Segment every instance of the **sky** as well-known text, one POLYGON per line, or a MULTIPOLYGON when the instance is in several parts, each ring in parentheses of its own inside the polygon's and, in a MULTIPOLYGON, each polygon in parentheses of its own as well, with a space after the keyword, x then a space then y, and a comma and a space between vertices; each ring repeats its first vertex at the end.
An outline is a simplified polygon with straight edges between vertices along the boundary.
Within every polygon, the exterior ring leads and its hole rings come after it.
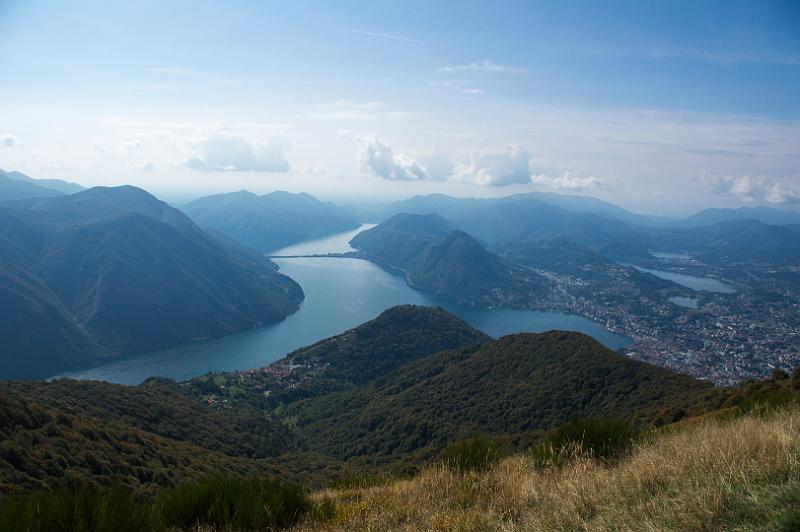
POLYGON ((276 190, 305 191, 327 199, 394 199, 435 192, 461 196, 497 196, 536 190, 596 196, 641 213, 687 214, 706 207, 762 205, 800 211, 800 1, 501 2, 329 1, 76 1, 0 0, 0 168, 43 178, 56 176, 89 186, 134 184, 175 202, 211 193, 248 189, 260 193, 276 190))

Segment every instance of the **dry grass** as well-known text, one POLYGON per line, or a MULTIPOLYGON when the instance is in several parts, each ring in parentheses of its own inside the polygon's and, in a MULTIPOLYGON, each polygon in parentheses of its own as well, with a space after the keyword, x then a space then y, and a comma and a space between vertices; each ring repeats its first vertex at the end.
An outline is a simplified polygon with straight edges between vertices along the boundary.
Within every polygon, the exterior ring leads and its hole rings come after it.
POLYGON ((631 454, 612 465, 578 457, 562 467, 537 468, 532 457, 518 456, 505 459, 484 473, 457 473, 440 466, 429 468, 413 479, 369 488, 321 491, 313 496, 320 505, 333 504, 332 516, 304 523, 303 530, 460 530, 795 530, 800 529, 800 412, 797 408, 768 414, 753 414, 733 420, 709 419, 660 436, 635 447, 631 454))

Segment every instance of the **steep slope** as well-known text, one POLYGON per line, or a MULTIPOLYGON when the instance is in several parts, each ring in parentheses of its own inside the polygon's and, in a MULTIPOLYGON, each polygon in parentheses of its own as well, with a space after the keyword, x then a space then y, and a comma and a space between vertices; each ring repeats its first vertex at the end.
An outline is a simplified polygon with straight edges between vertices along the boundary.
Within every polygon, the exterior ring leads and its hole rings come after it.
POLYGON ((262 411, 245 409, 215 411, 184 393, 181 386, 169 381, 152 380, 134 387, 98 382, 65 380, 50 382, 0 382, 0 494, 68 484, 81 480, 129 487, 144 491, 214 475, 277 475, 314 483, 325 469, 335 468, 335 462, 310 455, 275 457, 293 449, 292 439, 284 426, 265 417, 262 411))
POLYGON ((430 245, 440 243, 455 229, 439 215, 433 214, 424 215, 400 213, 370 229, 357 234, 350 242, 353 247, 364 252, 373 260, 402 268, 410 262, 424 253, 430 245))
POLYGON ((427 456, 456 439, 478 433, 497 435, 516 435, 531 431, 548 429, 575 418, 606 416, 640 422, 651 419, 663 408, 687 400, 712 389, 710 384, 623 357, 582 334, 555 331, 542 334, 517 334, 474 347, 443 352, 410 363, 381 379, 350 391, 295 403, 288 410, 312 448, 343 459, 359 458, 370 461, 387 462, 406 456, 427 456))
POLYGON ((303 530, 346 530, 350 531, 405 530, 605 531, 612 530, 747 530, 796 531, 800 522, 800 506, 796 504, 800 481, 796 465, 800 458, 800 408, 795 406, 765 415, 759 412, 731 419, 709 420, 651 435, 619 459, 608 461, 568 455, 557 464, 542 464, 535 454, 526 453, 508 457, 488 465, 485 471, 460 472, 436 463, 415 476, 381 483, 350 486, 316 492, 314 499, 319 506, 334 508, 331 517, 323 522, 309 517, 299 528, 303 530))
POLYGON ((456 230, 451 233, 440 243, 429 246, 422 254, 411 262, 412 266, 410 276, 413 286, 437 295, 453 297, 467 301, 474 301, 490 293, 494 290, 511 289, 515 284, 508 265, 497 256, 489 252, 476 240, 462 231, 456 230))
POLYGON ((462 231, 452 229, 449 223, 436 214, 424 215, 401 213, 369 230, 356 235, 350 243, 365 257, 380 264, 392 266, 405 273, 408 285, 450 300, 479 305, 494 305, 499 299, 507 302, 512 298, 545 296, 551 286, 550 282, 534 272, 520 272, 489 251, 473 237, 462 231))
POLYGON ((233 192, 200 198, 182 208, 199 226, 211 228, 247 246, 263 252, 269 252, 305 240, 322 237, 356 228, 358 224, 347 211, 328 203, 324 203, 305 193, 295 194, 279 191, 261 196, 245 191, 233 192))
POLYGON ((1 263, 3 275, 16 280, 10 289, 18 300, 13 305, 20 310, 2 325, 17 341, 4 343, 1 353, 4 364, 0 377, 47 376, 75 364, 92 362, 99 358, 162 348, 199 338, 220 336, 265 322, 276 321, 295 311, 303 294, 298 285, 275 271, 274 265, 222 246, 194 225, 186 216, 142 190, 131 187, 93 188, 73 195, 6 203, 0 210, 0 243, 15 251, 1 263), (32 374, 14 362, 28 358, 41 361, 32 374), (24 331, 39 330, 47 343, 24 331), (48 347, 60 342, 65 345, 51 352, 48 347), (54 321, 44 316, 62 317, 54 321))

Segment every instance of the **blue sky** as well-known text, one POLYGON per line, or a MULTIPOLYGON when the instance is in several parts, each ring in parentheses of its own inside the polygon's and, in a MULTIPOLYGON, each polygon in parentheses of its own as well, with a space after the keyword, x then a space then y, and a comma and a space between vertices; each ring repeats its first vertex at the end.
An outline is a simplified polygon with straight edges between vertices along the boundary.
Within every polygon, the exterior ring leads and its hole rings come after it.
POLYGON ((49 2, 0 0, 0 169, 18 169, 36 177, 66 177, 89 185, 133 183, 175 199, 222 190, 304 190, 331 198, 353 195, 387 198, 438 191, 457 195, 503 195, 532 189, 594 195, 646 212, 687 212, 709 205, 771 204, 796 210, 800 199, 800 2, 773 2, 49 2))

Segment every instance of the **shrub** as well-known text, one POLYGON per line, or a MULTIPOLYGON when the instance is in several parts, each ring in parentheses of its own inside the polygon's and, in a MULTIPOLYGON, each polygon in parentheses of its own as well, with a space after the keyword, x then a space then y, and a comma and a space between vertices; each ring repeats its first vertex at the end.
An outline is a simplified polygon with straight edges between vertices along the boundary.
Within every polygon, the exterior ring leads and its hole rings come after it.
POLYGON ((778 389, 763 389, 755 391, 738 405, 738 414, 743 415, 751 413, 768 413, 778 409, 782 409, 798 402, 798 396, 787 388, 780 388, 778 389))
POLYGON ((640 432, 631 424, 620 420, 597 418, 588 418, 569 422, 554 430, 548 438, 545 446, 551 448, 554 452, 563 454, 565 450, 571 450, 576 453, 585 454, 600 458, 607 458, 616 455, 630 447, 633 442, 638 438, 640 432))
POLYGON ((442 451, 442 457, 444 464, 448 467, 461 472, 468 471, 482 471, 487 469, 489 465, 503 457, 507 454, 495 439, 484 436, 476 436, 471 438, 458 441, 451 444, 442 451))
POLYGON ((771 378, 776 381, 788 379, 789 378, 789 374, 784 370, 780 368, 774 368, 772 372, 771 378))
POLYGON ((72 488, 60 488, 52 492, 43 491, 32 494, 15 496, 3 501, 0 507, 0 530, 36 532, 119 532, 153 530, 159 528, 150 507, 136 502, 129 491, 122 488, 118 488, 102 491, 91 485, 79 485, 72 488))
POLYGON ((201 525, 237 530, 258 530, 290 527, 295 524, 308 508, 309 504, 305 495, 300 487, 279 481, 264 479, 241 479, 214 477, 205 480, 172 488, 162 493, 156 501, 156 505, 165 525, 186 528, 201 525))
MULTIPOLYGON (((0 530, 35 532, 134 532, 178 528, 211 527, 216 530, 267 530, 291 527, 311 508, 303 491, 297 486, 278 481, 262 479, 209 478, 198 482, 183 485, 164 491, 153 500, 135 499, 131 491, 120 487, 101 489, 89 484, 80 484, 71 488, 63 487, 51 492, 43 491, 6 498, 0 505, 0 530)), ((314 509, 318 515, 329 515, 332 511, 330 505, 314 509)))

